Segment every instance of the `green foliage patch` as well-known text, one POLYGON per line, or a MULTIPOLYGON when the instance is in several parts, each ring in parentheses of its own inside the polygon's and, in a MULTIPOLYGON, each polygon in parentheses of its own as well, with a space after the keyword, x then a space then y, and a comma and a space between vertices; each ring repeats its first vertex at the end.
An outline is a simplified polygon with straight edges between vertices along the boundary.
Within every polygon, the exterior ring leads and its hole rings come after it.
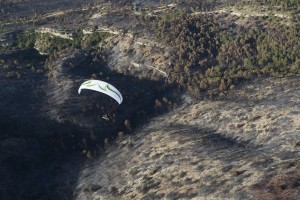
POLYGON ((149 21, 150 28, 159 40, 176 48, 176 52, 172 58, 175 62, 171 70, 170 79, 193 91, 197 91, 205 89, 214 91, 218 88, 217 93, 222 91, 241 80, 250 78, 258 75, 275 76, 300 76, 300 71, 299 61, 300 49, 299 25, 296 22, 289 25, 283 25, 268 17, 261 19, 267 26, 253 23, 252 27, 245 27, 245 25, 239 25, 230 20, 226 21, 219 16, 215 15, 203 14, 196 16, 187 16, 183 19, 179 11, 157 17, 157 21, 149 21))

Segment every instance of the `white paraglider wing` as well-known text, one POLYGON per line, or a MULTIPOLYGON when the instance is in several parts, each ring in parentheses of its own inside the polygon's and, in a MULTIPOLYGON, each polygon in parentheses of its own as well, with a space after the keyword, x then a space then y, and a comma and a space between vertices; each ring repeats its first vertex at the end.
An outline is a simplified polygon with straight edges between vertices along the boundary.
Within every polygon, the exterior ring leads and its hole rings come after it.
POLYGON ((80 94, 82 89, 87 89, 97 91, 105 94, 111 97, 116 100, 119 104, 121 104, 123 100, 123 98, 120 92, 112 85, 103 81, 97 80, 88 80, 81 84, 80 89, 79 87, 78 93, 80 94))

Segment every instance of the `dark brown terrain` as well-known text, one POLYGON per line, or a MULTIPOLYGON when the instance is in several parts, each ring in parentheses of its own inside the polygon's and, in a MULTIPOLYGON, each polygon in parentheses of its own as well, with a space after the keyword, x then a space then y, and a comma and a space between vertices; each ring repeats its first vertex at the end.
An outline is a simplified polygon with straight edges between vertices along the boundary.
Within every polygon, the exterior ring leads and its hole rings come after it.
POLYGON ((66 199, 217 199, 298 199, 300 195, 300 144, 299 23, 299 3, 293 0, 281 1, 243 1, 219 0, 191 1, 153 0, 149 1, 113 0, 82 1, 0 0, 0 196, 0 200, 66 199), (81 83, 92 78, 107 81, 120 90, 124 98, 123 103, 114 110, 108 121, 103 118, 112 100, 94 92, 88 92, 78 95, 77 91, 81 83))

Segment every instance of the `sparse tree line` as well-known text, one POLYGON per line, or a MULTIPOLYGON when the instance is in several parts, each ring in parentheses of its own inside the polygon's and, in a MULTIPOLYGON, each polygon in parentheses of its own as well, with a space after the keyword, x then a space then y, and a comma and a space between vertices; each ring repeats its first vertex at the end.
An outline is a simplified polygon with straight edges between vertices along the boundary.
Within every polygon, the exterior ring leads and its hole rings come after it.
POLYGON ((238 5, 245 5, 260 6, 264 6, 273 7, 277 9, 284 10, 295 10, 299 9, 300 5, 300 1, 298 0, 251 0, 249 1, 239 1, 235 4, 238 5))
MULTIPOLYGON (((243 80, 260 75, 285 76, 292 76, 300 74, 300 62, 299 57, 300 51, 299 26, 296 22, 289 25, 282 25, 277 19, 269 17, 261 17, 257 19, 253 19, 253 24, 250 28, 243 25, 239 25, 230 20, 224 20, 225 16, 219 15, 202 14, 198 16, 189 15, 190 11, 183 9, 181 10, 168 12, 153 18, 143 14, 135 19, 139 22, 136 25, 143 27, 145 33, 151 32, 158 40, 176 48, 176 52, 171 59, 175 62, 170 68, 169 80, 178 83, 188 89, 197 97, 202 92, 209 94, 210 96, 224 94, 241 80, 243 80), (260 22, 268 25, 262 26, 260 22)), ((24 32, 19 38, 15 46, 22 48, 32 48, 37 40, 42 41, 49 55, 47 63, 51 63, 58 56, 60 51, 69 51, 75 48, 95 48, 97 44, 107 37, 107 34, 97 33, 84 36, 79 28, 75 33, 74 40, 68 40, 55 37, 46 34, 40 35, 33 32, 24 32)), ((204 1, 200 3, 195 1, 191 1, 187 3, 193 3, 201 7, 209 3, 213 4, 217 2, 204 1)), ((271 3, 267 1, 258 1, 264 3, 271 3)), ((273 1, 278 3, 282 1, 273 1)), ((291 0, 288 2, 295 2, 291 0)))
POLYGON ((201 91, 208 92, 209 96, 224 94, 228 90, 234 88, 234 84, 242 80, 248 79, 259 75, 284 76, 300 76, 300 49, 299 26, 297 23, 287 26, 269 20, 270 28, 262 27, 258 25, 250 28, 222 19, 218 16, 208 15, 180 17, 183 14, 179 13, 170 13, 157 17, 156 21, 145 17, 144 20, 149 20, 143 24, 149 24, 149 27, 159 40, 176 48, 177 52, 172 58, 175 62, 171 69, 170 79, 189 89, 197 97, 201 91))
MULTIPOLYGON (((47 58, 45 62, 45 67, 47 68, 52 65, 52 62, 56 60, 61 54, 68 53, 77 49, 86 49, 97 50, 99 43, 109 36, 109 33, 95 32, 92 34, 83 35, 82 29, 78 28, 73 35, 73 40, 58 37, 54 36, 49 33, 38 33, 33 30, 29 30, 23 31, 18 33, 12 45, 7 47, 0 47, 0 53, 6 54, 6 52, 12 51, 16 51, 17 49, 21 50, 36 51, 32 48, 37 48, 41 52, 47 54, 47 58)), ((3 59, 3 64, 7 63, 3 59)))

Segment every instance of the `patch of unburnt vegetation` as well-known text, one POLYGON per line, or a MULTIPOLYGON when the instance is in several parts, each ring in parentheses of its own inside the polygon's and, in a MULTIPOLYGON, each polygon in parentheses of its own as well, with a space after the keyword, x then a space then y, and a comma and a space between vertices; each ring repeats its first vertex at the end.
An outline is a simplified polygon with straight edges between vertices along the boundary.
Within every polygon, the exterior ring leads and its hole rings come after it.
POLYGON ((212 15, 208 13, 203 13, 200 15, 189 15, 182 11, 174 11, 158 16, 154 19, 147 17, 141 17, 143 25, 149 24, 149 28, 159 41, 161 41, 176 48, 176 51, 172 58, 174 62, 170 75, 171 80, 176 82, 188 89, 196 96, 202 91, 206 91, 211 96, 222 94, 226 93, 227 89, 232 89, 239 81, 262 75, 269 76, 299 76, 300 72, 299 47, 299 27, 297 23, 293 23, 288 26, 280 24, 277 20, 266 17, 264 22, 269 24, 268 27, 261 27, 260 24, 254 24, 250 27, 246 27, 242 24, 235 23, 234 20, 225 20, 228 14, 212 15))
POLYGON ((276 9, 278 11, 294 10, 294 11, 298 9, 300 5, 300 2, 297 0, 252 0, 248 1, 238 1, 236 5, 244 5, 261 6, 266 6, 268 10, 272 10, 276 9))

